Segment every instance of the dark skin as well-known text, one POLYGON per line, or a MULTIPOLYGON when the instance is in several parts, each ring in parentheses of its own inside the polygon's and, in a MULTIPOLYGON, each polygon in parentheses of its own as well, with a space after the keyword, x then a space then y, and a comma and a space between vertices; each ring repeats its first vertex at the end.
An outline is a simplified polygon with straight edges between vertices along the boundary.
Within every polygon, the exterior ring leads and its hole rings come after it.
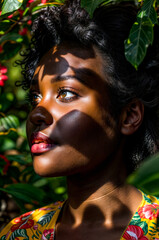
POLYGON ((29 115, 27 123, 27 131, 29 143, 31 148, 31 133, 40 131, 56 143, 52 148, 47 151, 37 154, 32 152, 34 168, 37 173, 42 176, 67 176, 68 192, 68 199, 65 204, 61 215, 56 225, 56 240, 70 239, 79 240, 85 239, 90 240, 119 239, 141 201, 141 193, 136 189, 124 183, 127 176, 127 171, 123 160, 125 143, 127 136, 133 134, 140 126, 142 122, 144 111, 143 105, 136 99, 122 110, 119 121, 114 120, 110 113, 110 100, 108 88, 108 79, 103 70, 104 65, 102 56, 95 47, 88 49, 75 45, 70 46, 65 43, 60 46, 52 48, 41 60, 35 72, 33 81, 30 88, 32 95, 33 107, 29 115))

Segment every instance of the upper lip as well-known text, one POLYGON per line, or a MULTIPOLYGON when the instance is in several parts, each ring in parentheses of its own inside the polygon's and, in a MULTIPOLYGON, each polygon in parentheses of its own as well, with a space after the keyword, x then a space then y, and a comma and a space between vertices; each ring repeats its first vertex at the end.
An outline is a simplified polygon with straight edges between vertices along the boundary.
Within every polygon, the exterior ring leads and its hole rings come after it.
POLYGON ((39 132, 33 132, 31 135, 31 143, 34 144, 42 142, 44 142, 48 144, 53 144, 54 142, 47 136, 43 133, 39 132))

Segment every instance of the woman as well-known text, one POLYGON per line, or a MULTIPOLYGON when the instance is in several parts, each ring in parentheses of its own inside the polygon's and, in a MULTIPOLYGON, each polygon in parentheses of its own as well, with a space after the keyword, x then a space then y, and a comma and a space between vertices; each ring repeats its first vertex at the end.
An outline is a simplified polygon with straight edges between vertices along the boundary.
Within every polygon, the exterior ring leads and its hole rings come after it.
POLYGON ((68 198, 64 203, 56 203, 20 216, 9 223, 0 235, 1 239, 50 239, 63 240, 74 239, 79 240, 84 239, 88 240, 107 239, 115 240, 120 239, 159 239, 157 216, 159 215, 159 198, 145 195, 135 188, 125 183, 127 176, 145 157, 156 152, 158 148, 157 136, 158 104, 158 63, 156 54, 157 50, 157 34, 155 34, 154 46, 150 48, 146 58, 137 71, 127 62, 124 56, 124 40, 128 37, 129 31, 136 17, 136 8, 131 4, 121 4, 99 7, 91 20, 85 10, 81 9, 79 1, 71 0, 61 7, 51 7, 43 11, 35 21, 33 27, 33 37, 31 47, 24 56, 24 60, 20 63, 24 69, 24 80, 22 84, 23 88, 30 90, 28 96, 32 106, 27 122, 27 133, 35 170, 39 175, 44 177, 67 176, 68 198))

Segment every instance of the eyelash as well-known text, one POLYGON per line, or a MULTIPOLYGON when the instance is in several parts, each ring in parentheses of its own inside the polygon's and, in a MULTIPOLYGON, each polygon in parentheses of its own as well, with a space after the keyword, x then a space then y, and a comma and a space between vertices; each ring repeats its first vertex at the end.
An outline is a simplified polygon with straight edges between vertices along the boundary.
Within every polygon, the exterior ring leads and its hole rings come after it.
MULTIPOLYGON (((59 88, 57 93, 57 97, 55 98, 59 99, 59 101, 64 102, 70 102, 78 98, 79 96, 76 92, 69 89, 62 87, 64 88, 59 88), (65 93, 70 93, 74 95, 75 96, 69 97, 67 97, 64 99, 65 98, 61 99, 63 98, 60 99, 60 96, 65 93)), ((36 98, 34 97, 41 98, 43 97, 39 94, 35 92, 30 92, 32 91, 28 92, 27 93, 25 99, 27 103, 28 103, 32 106, 34 107, 39 103, 38 100, 33 99, 36 98)))
POLYGON ((34 98, 35 97, 40 98, 38 97, 42 98, 42 96, 41 95, 36 93, 37 92, 30 92, 32 91, 28 92, 27 91, 25 99, 27 103, 28 103, 32 106, 34 107, 39 103, 37 102, 36 101, 34 98))
POLYGON ((64 98, 66 99, 60 99, 60 101, 65 102, 69 102, 78 98, 79 96, 75 91, 65 88, 59 88, 58 90, 58 94, 56 98, 57 98, 57 99, 61 97, 59 96, 66 92, 69 93, 73 94, 75 96, 64 98))

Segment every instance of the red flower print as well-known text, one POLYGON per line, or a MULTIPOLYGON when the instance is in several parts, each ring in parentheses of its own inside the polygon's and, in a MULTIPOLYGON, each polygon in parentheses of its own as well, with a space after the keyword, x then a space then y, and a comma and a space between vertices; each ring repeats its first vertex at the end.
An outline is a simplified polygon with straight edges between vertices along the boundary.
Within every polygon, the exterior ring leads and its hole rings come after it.
POLYGON ((34 224, 34 220, 30 219, 29 218, 34 211, 33 211, 26 213, 22 215, 21 216, 16 218, 14 221, 14 223, 17 223, 11 227, 11 231, 13 232, 18 229, 26 229, 31 228, 34 224))
POLYGON ((126 230, 123 236, 124 239, 129 240, 148 240, 148 238, 142 235, 144 234, 144 233, 141 227, 133 225, 129 225, 126 230))
POLYGON ((141 218, 144 218, 152 220, 153 219, 158 217, 159 215, 159 205, 155 203, 147 205, 143 206, 145 207, 140 207, 138 211, 139 214, 141 218))
POLYGON ((11 227, 11 231, 13 232, 18 229, 26 229, 31 228, 34 224, 34 220, 30 219, 26 220, 23 220, 20 222, 16 224, 11 227))
POLYGON ((44 230, 43 235, 42 233, 42 238, 40 239, 45 240, 53 240, 54 235, 53 237, 54 234, 54 230, 52 229, 50 229, 46 230, 48 229, 44 230))

